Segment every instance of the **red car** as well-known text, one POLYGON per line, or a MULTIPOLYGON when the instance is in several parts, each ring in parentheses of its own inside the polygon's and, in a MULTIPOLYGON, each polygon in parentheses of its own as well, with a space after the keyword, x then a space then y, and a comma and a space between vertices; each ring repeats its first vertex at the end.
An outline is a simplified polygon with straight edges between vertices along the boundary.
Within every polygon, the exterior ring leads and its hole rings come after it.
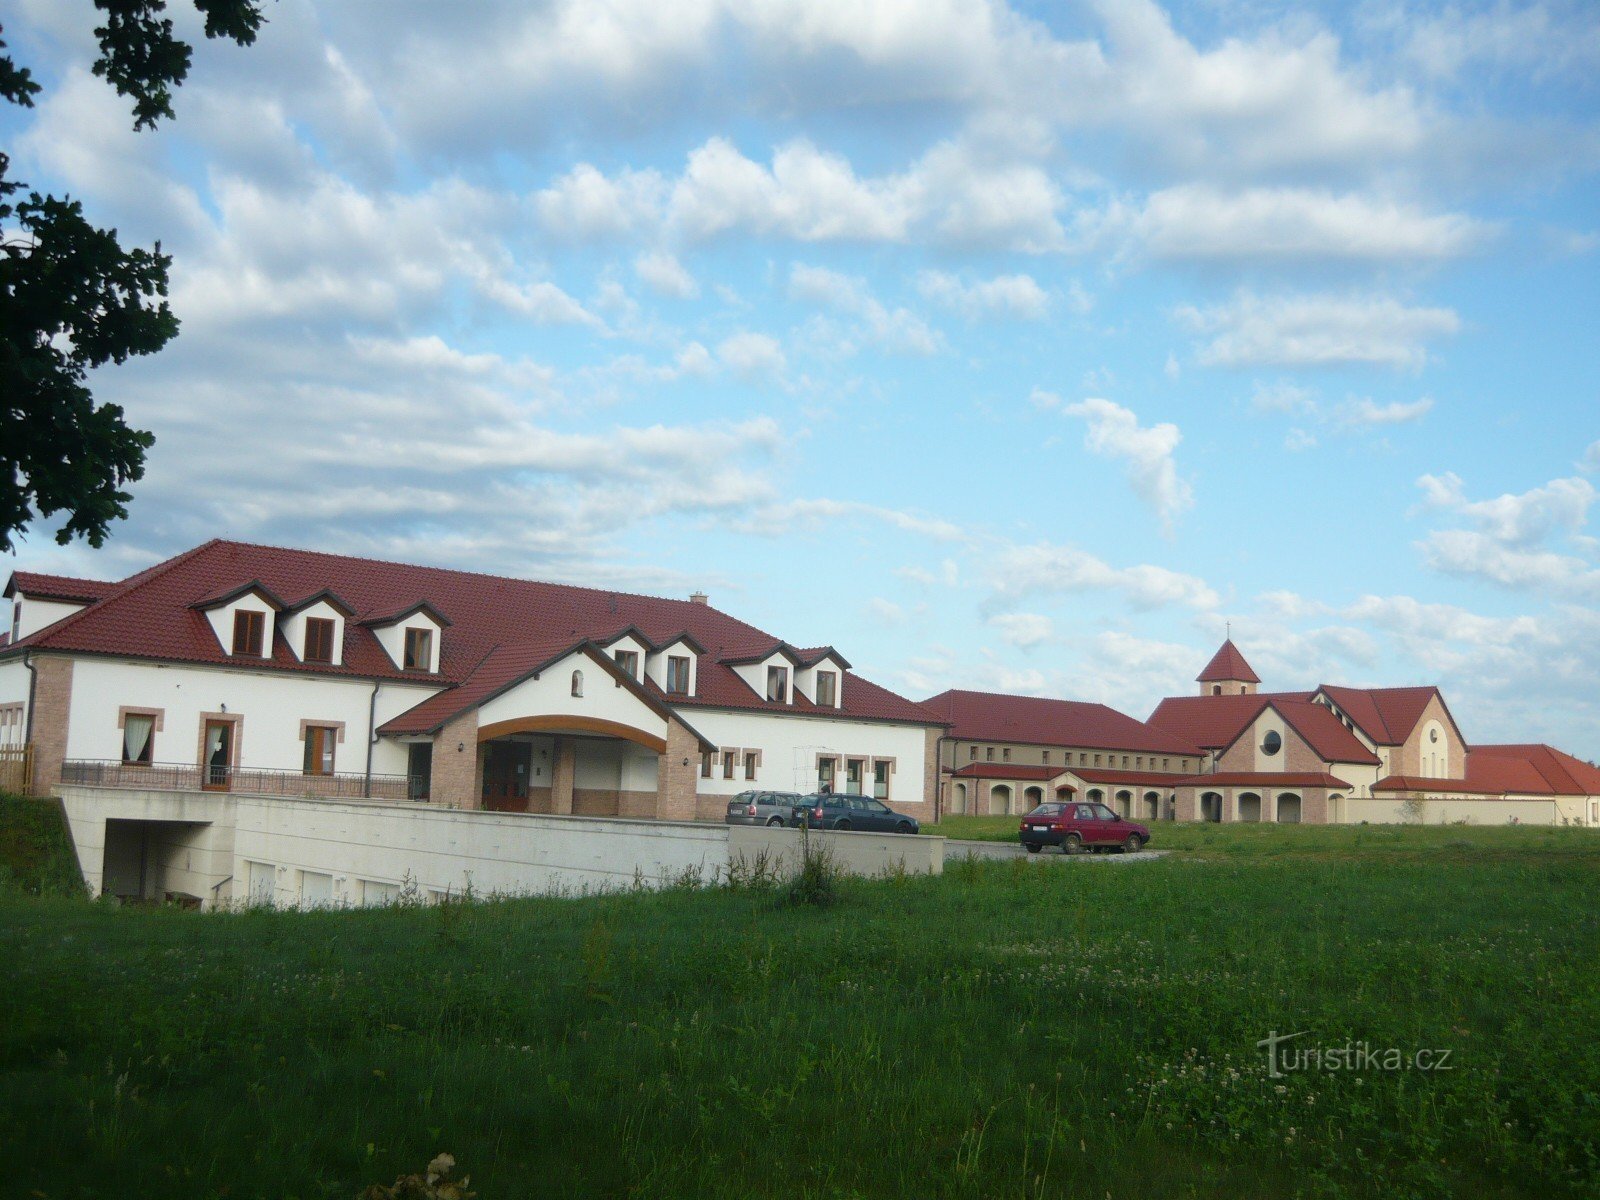
POLYGON ((1036 853, 1044 846, 1060 846, 1064 854, 1074 854, 1086 849, 1100 851, 1118 847, 1128 853, 1137 852, 1149 842, 1151 834, 1147 826, 1121 818, 1113 810, 1101 803, 1073 801, 1041 804, 1022 818, 1019 833, 1020 842, 1029 853, 1036 853))

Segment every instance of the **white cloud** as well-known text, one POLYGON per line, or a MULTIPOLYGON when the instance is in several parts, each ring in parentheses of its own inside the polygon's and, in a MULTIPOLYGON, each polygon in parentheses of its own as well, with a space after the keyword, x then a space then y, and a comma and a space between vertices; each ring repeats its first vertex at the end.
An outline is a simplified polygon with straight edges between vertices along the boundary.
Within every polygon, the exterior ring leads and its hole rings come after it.
POLYGON ((1301 428, 1292 428, 1284 437, 1284 448, 1291 452, 1302 452, 1316 447, 1318 443, 1316 436, 1301 428))
POLYGON ((684 299, 692 299, 699 295, 699 287, 694 278, 672 254, 661 251, 641 253, 634 261, 634 270, 641 281, 661 295, 684 299))
POLYGON ((1205 610, 1215 608, 1221 601, 1214 589, 1197 577, 1146 564, 1119 568, 1075 547, 1049 543, 1005 546, 996 551, 986 563, 994 596, 1009 600, 1028 595, 1064 595, 1103 591, 1115 593, 1137 610, 1176 606, 1205 610))
POLYGON ((1271 383, 1256 383, 1251 400, 1252 407, 1258 412, 1269 413, 1300 414, 1304 415, 1316 412, 1315 394, 1311 389, 1286 381, 1281 380, 1271 383))
POLYGON ((906 619, 906 612, 901 606, 881 597, 875 597, 867 602, 867 611, 872 618, 885 625, 896 626, 902 625, 906 619))
POLYGON ((798 524, 815 526, 826 520, 861 518, 881 522, 899 530, 947 542, 966 541, 969 535, 959 526, 942 518, 855 501, 820 498, 804 498, 778 501, 753 510, 740 526, 747 531, 769 536, 783 534, 798 524))
POLYGON ((1429 507, 1445 510, 1465 517, 1496 541, 1513 546, 1528 546, 1559 532, 1577 533, 1587 524, 1589 510, 1598 496, 1595 487, 1585 480, 1577 478, 1558 479, 1520 494, 1505 494, 1489 500, 1471 501, 1466 498, 1464 481, 1453 472, 1441 476, 1423 475, 1417 482, 1429 507))
POLYGON ((1381 405, 1368 398, 1362 398, 1345 402, 1335 412, 1335 421, 1346 428, 1387 427, 1419 421, 1433 409, 1434 401, 1429 397, 1423 397, 1413 402, 1393 402, 1381 405))
POLYGON ((1251 188, 1232 192, 1209 184, 1188 183, 1154 192, 1129 224, 1128 232, 1146 253, 1163 259, 1272 260, 1295 263, 1311 259, 1346 259, 1390 262, 1399 259, 1447 259, 1465 254, 1489 234, 1488 226, 1460 214, 1428 214, 1411 205, 1371 197, 1301 188, 1251 188))
POLYGON ((989 618, 987 624, 997 630, 1003 641, 1019 649, 1027 650, 1050 640, 1054 635, 1054 625, 1050 618, 1039 614, 1013 613, 1009 614, 998 614, 989 618))
POLYGON ((737 373, 747 378, 766 376, 780 376, 786 368, 786 357, 778 341, 769 335, 747 331, 741 331, 723 340, 716 349, 718 359, 737 373))
POLYGON ((1587 473, 1600 473, 1600 440, 1597 440, 1588 447, 1580 463, 1580 469, 1587 473))
POLYGON ((1127 462, 1130 481, 1136 492, 1155 509, 1165 528, 1169 530, 1174 519, 1193 505, 1192 486, 1178 476, 1174 454, 1182 438, 1177 426, 1167 422, 1148 427, 1139 426, 1137 415, 1125 407, 1103 399, 1092 398, 1065 406, 1065 414, 1082 418, 1089 424, 1084 445, 1096 454, 1127 462))
POLYGON ((1600 68, 1600 29, 1586 4, 1510 4, 1504 0, 1474 12, 1452 5, 1424 16, 1412 17, 1401 10, 1386 15, 1400 37, 1405 55, 1430 75, 1442 79, 1453 79, 1477 63, 1543 80, 1565 76, 1588 82, 1600 68))
POLYGON ((1203 309, 1185 305, 1174 312, 1179 322, 1199 333, 1211 335, 1211 340, 1200 347, 1199 361, 1211 366, 1312 366, 1363 364, 1418 369, 1427 361, 1426 342, 1458 332, 1461 321, 1452 309, 1409 307, 1390 297, 1315 294, 1260 297, 1246 290, 1227 303, 1203 309))
POLYGON ((1428 508, 1453 514, 1471 527, 1432 531, 1418 544, 1428 565, 1446 574, 1488 581, 1512 589, 1543 591, 1585 600, 1600 598, 1600 568, 1594 564, 1594 542, 1584 534, 1590 509, 1600 495, 1592 484, 1581 478, 1557 479, 1527 492, 1474 501, 1467 498, 1463 481, 1452 472, 1441 476, 1425 475, 1417 480, 1428 508), (1566 550, 1548 548, 1548 543, 1564 538, 1566 550))
POLYGON ((839 348, 841 353, 853 352, 856 342, 866 342, 891 350, 926 355, 938 353, 943 339, 919 317, 902 307, 890 310, 874 297, 864 280, 819 267, 795 263, 790 272, 789 291, 791 297, 838 311, 859 319, 853 337, 846 338, 839 348))
POLYGON ((657 172, 624 170, 615 177, 608 177, 588 163, 581 163, 533 197, 534 208, 543 224, 553 232, 581 238, 625 235, 657 222, 666 194, 666 184, 657 172))
POLYGON ((947 271, 922 271, 917 278, 917 288, 921 295, 971 319, 989 316, 1011 316, 1033 320, 1043 319, 1049 310, 1049 294, 1031 277, 1025 274, 1005 275, 968 284, 947 271))

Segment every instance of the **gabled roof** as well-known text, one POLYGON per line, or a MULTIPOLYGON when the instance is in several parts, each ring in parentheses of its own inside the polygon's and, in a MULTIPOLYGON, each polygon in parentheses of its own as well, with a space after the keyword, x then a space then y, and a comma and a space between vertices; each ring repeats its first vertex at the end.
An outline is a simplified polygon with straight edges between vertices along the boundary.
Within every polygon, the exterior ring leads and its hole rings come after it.
POLYGON ((366 620, 396 619, 426 603, 454 622, 442 640, 440 672, 424 681, 394 665, 369 625, 349 624, 341 664, 303 664, 279 634, 266 658, 252 662, 252 668, 444 686, 463 685, 495 649, 545 641, 570 646, 632 625, 657 645, 688 637, 699 654, 696 697, 670 697, 672 707, 724 707, 936 726, 942 719, 909 700, 851 674, 841 680, 840 708, 817 709, 797 696, 792 704, 777 704, 755 695, 730 669, 714 661, 729 648, 776 643, 778 639, 709 605, 612 591, 214 539, 111 586, 103 599, 4 649, 6 656, 33 649, 215 665, 239 665, 221 649, 207 617, 191 605, 238 588, 243 579, 257 582, 278 596, 305 597, 329 589, 366 620))
POLYGON ((358 623, 369 628, 382 628, 397 624, 419 614, 427 615, 440 628, 449 628, 453 623, 435 605, 426 600, 420 600, 396 610, 363 617, 358 623))
POLYGON ((1259 684, 1259 678, 1230 638, 1225 641, 1207 665, 1197 677, 1198 682, 1212 682, 1235 681, 1259 684))
POLYGON ((784 657, 794 666, 804 665, 800 651, 781 640, 762 647, 737 651, 719 656, 718 662, 731 666, 746 665, 763 661, 774 656, 784 657))
POLYGON ((1481 771, 1492 770, 1491 764, 1521 761, 1538 774, 1555 795, 1600 796, 1600 768, 1545 744, 1475 745, 1468 756, 1468 777, 1472 776, 1475 765, 1481 771))
POLYGON ((847 671, 853 665, 831 645, 817 647, 801 648, 795 651, 801 658, 800 666, 811 667, 816 665, 825 659, 831 658, 847 671))
POLYGON ((311 607, 319 602, 324 602, 348 619, 355 615, 355 610, 330 588, 323 588, 289 605, 284 609, 291 614, 311 607))
POLYGON ((10 599, 19 594, 40 599, 90 603, 102 599, 118 587, 117 583, 30 572, 17 571, 12 573, 3 593, 3 598, 10 599))
POLYGON ((921 702, 951 725, 949 736, 963 740, 1006 742, 1052 746, 1072 746, 1197 757, 1202 751, 1191 740, 1169 731, 1157 729, 1102 704, 952 689, 921 702))
MULTIPOLYGON (((1326 707, 1308 701, 1273 697, 1263 704, 1260 711, 1270 708, 1281 716, 1287 726, 1296 732, 1324 762, 1370 765, 1379 765, 1381 760, 1370 750, 1326 707)), ((1256 718, 1252 718, 1221 751, 1222 756, 1247 733, 1256 718)))
POLYGON ((256 595, 275 611, 282 611, 289 606, 271 589, 256 579, 217 590, 191 603, 190 607, 200 611, 204 611, 224 606, 239 598, 248 594, 256 595))
POLYGON ((1378 745, 1396 746, 1404 743, 1416 727, 1431 700, 1440 694, 1438 687, 1428 686, 1385 688, 1357 688, 1323 685, 1317 691, 1327 697, 1378 745))
POLYGON ((1280 693, 1229 694, 1215 696, 1189 696, 1169 697, 1161 701, 1146 723, 1209 750, 1219 749, 1232 743, 1271 700, 1308 701, 1312 692, 1284 692, 1280 693))

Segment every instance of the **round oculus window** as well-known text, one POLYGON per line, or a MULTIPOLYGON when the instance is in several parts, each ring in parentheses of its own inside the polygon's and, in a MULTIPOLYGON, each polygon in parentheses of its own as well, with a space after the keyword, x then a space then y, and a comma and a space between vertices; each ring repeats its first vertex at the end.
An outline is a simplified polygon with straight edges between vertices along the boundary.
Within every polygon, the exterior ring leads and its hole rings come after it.
POLYGON ((1269 756, 1275 755, 1280 751, 1282 744, 1282 739, 1278 731, 1272 730, 1265 734, 1261 747, 1263 753, 1269 756))

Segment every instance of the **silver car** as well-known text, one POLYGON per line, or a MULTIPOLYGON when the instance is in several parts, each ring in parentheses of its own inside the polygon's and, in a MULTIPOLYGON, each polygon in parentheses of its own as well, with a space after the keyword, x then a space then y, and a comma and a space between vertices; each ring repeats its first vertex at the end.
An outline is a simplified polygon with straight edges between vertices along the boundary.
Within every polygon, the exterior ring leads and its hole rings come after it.
POLYGON ((729 824, 768 826, 781 826, 789 823, 795 806, 803 799, 797 792, 747 791, 739 794, 729 800, 725 820, 729 824))

